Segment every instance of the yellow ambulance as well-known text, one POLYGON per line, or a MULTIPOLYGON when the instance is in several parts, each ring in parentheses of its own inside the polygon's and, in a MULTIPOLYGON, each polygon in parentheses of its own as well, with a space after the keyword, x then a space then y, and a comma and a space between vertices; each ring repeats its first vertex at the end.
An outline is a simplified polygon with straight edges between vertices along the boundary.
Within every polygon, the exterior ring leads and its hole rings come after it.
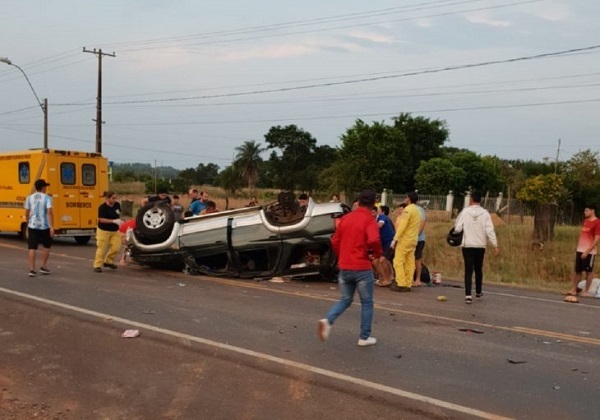
POLYGON ((44 179, 50 184, 46 192, 53 198, 53 225, 56 236, 73 236, 78 244, 86 244, 96 232, 98 207, 103 201, 102 195, 108 188, 108 160, 97 153, 41 149, 31 149, 26 151, 0 152, 0 232, 16 232, 25 237, 27 226, 25 215, 24 203, 27 196, 35 191, 34 184, 37 179, 44 179))

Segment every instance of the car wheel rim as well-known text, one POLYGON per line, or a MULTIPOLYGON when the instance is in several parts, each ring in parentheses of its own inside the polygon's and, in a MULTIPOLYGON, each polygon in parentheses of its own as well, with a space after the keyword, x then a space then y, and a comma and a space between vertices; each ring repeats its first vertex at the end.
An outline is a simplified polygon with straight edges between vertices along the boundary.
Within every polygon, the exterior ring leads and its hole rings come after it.
POLYGON ((154 209, 156 210, 146 212, 144 216, 144 225, 151 229, 156 229, 162 226, 165 222, 166 217, 163 211, 154 209))

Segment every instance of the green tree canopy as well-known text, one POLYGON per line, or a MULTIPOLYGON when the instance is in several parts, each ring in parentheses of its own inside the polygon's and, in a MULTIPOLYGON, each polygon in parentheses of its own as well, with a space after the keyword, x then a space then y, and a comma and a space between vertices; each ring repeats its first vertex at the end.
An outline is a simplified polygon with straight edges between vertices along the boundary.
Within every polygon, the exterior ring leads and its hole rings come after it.
POLYGON ((299 128, 295 125, 290 125, 283 127, 279 126, 271 127, 269 131, 265 136, 265 140, 268 145, 268 149, 273 149, 269 158, 270 166, 269 168, 272 173, 274 185, 279 188, 290 190, 311 190, 312 180, 315 175, 309 164, 315 155, 316 145, 316 141, 311 134, 299 128))
POLYGON ((253 190, 258 182, 260 172, 260 167, 263 161, 260 154, 266 150, 266 149, 260 146, 260 144, 254 141, 246 141, 241 146, 234 148, 237 152, 234 163, 235 167, 239 169, 241 177, 242 177, 249 189, 253 190))
POLYGON ((409 150, 403 133, 394 127, 388 126, 381 122, 375 122, 370 125, 358 119, 353 127, 349 128, 341 139, 341 146, 338 152, 338 158, 331 168, 324 173, 327 189, 337 191, 357 191, 366 187, 378 190, 385 188, 391 188, 397 191, 406 191, 410 170, 410 159, 409 150))
POLYGON ((414 175, 422 162, 437 157, 442 157, 443 154, 442 147, 448 139, 449 133, 445 120, 434 120, 420 116, 414 117, 409 113, 402 113, 398 116, 393 118, 393 127, 400 131, 404 136, 410 152, 409 171, 410 177, 405 181, 406 185, 406 190, 413 190, 415 186, 415 182, 414 175))
POLYGON ((567 197, 568 192, 564 186, 563 179, 559 174, 550 174, 548 175, 540 175, 526 180, 523 188, 517 193, 517 198, 531 204, 556 204, 563 200, 567 197))
POLYGON ((467 190, 476 190, 484 193, 497 193, 503 191, 502 175, 500 168, 500 162, 497 158, 488 156, 482 157, 475 152, 467 151, 459 151, 448 156, 453 165, 463 170, 466 174, 463 185, 456 185, 455 191, 461 193, 467 190))
POLYGON ((221 187, 229 193, 233 195, 244 186, 243 180, 240 174, 240 169, 233 165, 228 166, 220 172, 216 180, 217 185, 221 187))
POLYGON ((586 205, 593 204, 600 205, 600 160, 597 152, 593 152, 588 149, 575 154, 565 165, 564 168, 565 184, 568 189, 575 204, 577 210, 583 210, 586 205))
POLYGON ((421 163, 418 169, 415 177, 417 190, 429 194, 439 195, 448 194, 449 191, 455 191, 466 184, 467 174, 462 168, 454 165, 449 159, 443 158, 434 158, 421 163))

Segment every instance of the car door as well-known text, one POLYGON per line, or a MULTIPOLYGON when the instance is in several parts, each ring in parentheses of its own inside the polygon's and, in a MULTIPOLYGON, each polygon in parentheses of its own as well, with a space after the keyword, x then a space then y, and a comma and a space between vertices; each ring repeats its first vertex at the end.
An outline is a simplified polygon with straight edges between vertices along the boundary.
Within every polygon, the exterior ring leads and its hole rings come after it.
POLYGON ((258 211, 246 214, 236 215, 230 222, 230 229, 231 261, 237 270, 240 277, 253 277, 273 275, 277 274, 276 269, 280 264, 281 254, 281 239, 280 234, 268 230, 263 223, 258 211))

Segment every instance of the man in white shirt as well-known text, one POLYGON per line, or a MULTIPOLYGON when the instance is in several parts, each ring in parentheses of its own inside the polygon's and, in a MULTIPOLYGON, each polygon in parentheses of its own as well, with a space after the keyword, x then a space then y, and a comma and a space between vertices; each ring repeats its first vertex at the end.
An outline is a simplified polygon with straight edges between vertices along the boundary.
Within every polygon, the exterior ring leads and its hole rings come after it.
POLYGON ((26 219, 28 222, 28 243, 29 277, 34 277, 38 275, 35 269, 36 250, 39 244, 43 245, 44 249, 42 253, 42 264, 39 271, 43 274, 51 274, 47 266, 54 232, 52 224, 53 219, 52 206, 52 198, 46 194, 46 187, 51 186, 44 179, 40 179, 35 182, 35 188, 36 192, 30 195, 26 198, 24 206, 26 210, 26 219))
POLYGON ((473 272, 475 272, 476 294, 476 298, 483 297, 482 286, 483 275, 482 268, 488 239, 493 246, 495 255, 499 255, 499 250, 493 224, 489 212, 480 206, 481 194, 477 192, 472 192, 470 200, 470 205, 459 214, 456 220, 454 230, 458 233, 464 230, 463 237, 462 248, 465 270, 464 283, 465 281, 465 303, 469 304, 472 303, 471 289, 472 289, 472 278, 473 272))

